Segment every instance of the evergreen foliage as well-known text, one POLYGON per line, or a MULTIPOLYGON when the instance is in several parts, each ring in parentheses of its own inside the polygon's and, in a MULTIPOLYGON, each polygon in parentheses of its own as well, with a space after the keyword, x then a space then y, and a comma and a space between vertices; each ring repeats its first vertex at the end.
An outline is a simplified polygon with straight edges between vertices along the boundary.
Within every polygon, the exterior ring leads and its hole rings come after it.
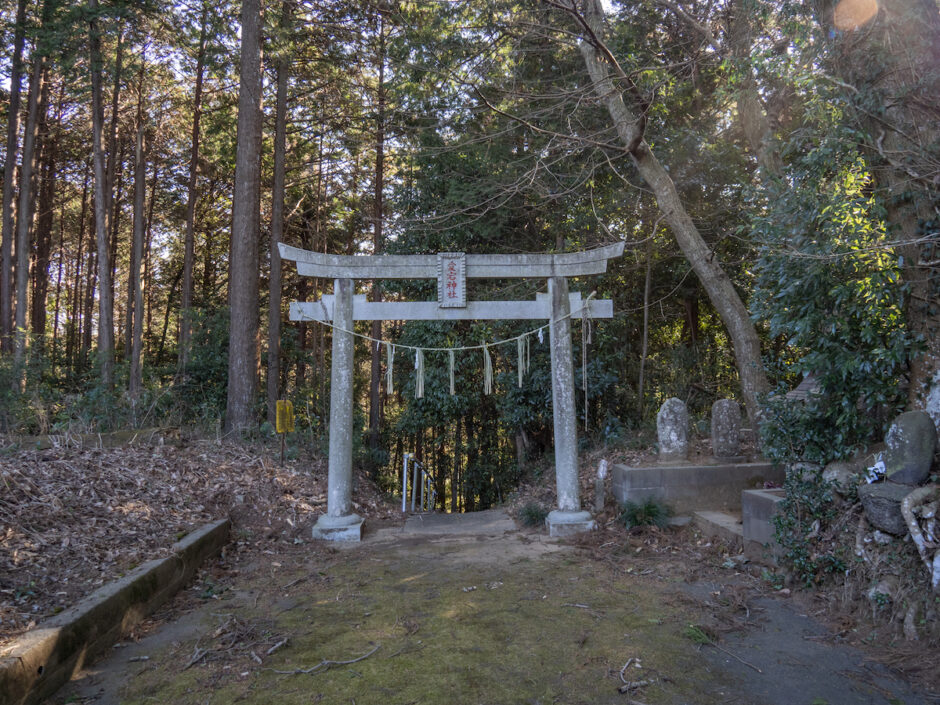
MULTIPOLYGON (((902 261, 891 246, 881 198, 873 192, 869 168, 855 145, 857 136, 839 124, 829 107, 813 122, 808 122, 790 140, 784 153, 791 157, 784 181, 775 188, 765 210, 752 220, 751 229, 759 248, 753 313, 767 323, 769 336, 785 341, 787 354, 780 361, 785 385, 800 374, 813 374, 819 381, 819 394, 805 401, 787 401, 781 390, 766 402, 767 420, 762 429, 765 452, 778 463, 804 460, 823 464, 847 456, 882 436, 887 424, 904 405, 903 374, 917 343, 907 328, 905 313, 907 288, 901 280, 902 261)), ((819 102, 828 104, 828 91, 820 91, 819 102)))
POLYGON ((524 526, 531 527, 538 527, 543 526, 548 515, 549 511, 543 506, 535 502, 528 502, 519 509, 519 519, 524 526))
POLYGON ((826 530, 839 515, 831 484, 823 479, 820 467, 809 465, 792 465, 787 473, 784 488, 786 493, 773 520, 775 537, 782 549, 785 563, 793 572, 797 579, 809 588, 846 572, 852 559, 842 543, 825 541, 826 530))

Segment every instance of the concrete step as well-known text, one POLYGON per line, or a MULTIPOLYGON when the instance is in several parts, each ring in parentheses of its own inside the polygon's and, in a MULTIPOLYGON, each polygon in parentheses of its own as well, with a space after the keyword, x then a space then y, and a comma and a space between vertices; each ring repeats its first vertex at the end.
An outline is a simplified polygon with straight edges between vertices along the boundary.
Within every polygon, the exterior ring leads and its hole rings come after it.
POLYGON ((751 562, 771 567, 777 566, 781 550, 773 539, 772 528, 768 519, 756 519, 749 515, 747 497, 745 501, 744 515, 732 512, 712 511, 703 510, 693 513, 693 523, 704 535, 714 537, 727 542, 741 550, 751 562), (750 533, 757 529, 756 536, 750 533))
POLYGON ((429 513, 415 514, 408 517, 401 531, 401 535, 498 536, 516 529, 515 523, 504 509, 493 509, 484 511, 465 513, 429 513))
POLYGON ((742 492, 742 515, 745 543, 745 552, 751 560, 768 565, 776 565, 783 552, 774 535, 775 530, 774 519, 785 496, 784 489, 756 489, 742 492))
POLYGON ((728 542, 743 546, 744 539, 742 519, 740 513, 706 510, 701 510, 693 513, 693 524, 707 536, 712 536, 728 542))

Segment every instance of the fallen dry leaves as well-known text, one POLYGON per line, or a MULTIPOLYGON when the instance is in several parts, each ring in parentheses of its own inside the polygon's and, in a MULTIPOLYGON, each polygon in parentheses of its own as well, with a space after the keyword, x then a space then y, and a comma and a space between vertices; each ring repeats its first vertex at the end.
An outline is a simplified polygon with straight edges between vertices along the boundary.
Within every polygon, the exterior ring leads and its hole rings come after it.
MULTIPOLYGON (((57 448, 46 450, 6 450, 0 457, 0 655, 11 639, 66 608, 145 561, 167 555, 173 543, 206 522, 230 515, 235 537, 262 537, 309 536, 309 528, 326 507, 326 463, 321 458, 289 460, 280 468, 276 452, 263 447, 202 441, 185 441, 178 445, 148 444, 105 449, 57 448)), ((354 507, 360 515, 375 519, 397 516, 368 479, 358 478, 354 507)))

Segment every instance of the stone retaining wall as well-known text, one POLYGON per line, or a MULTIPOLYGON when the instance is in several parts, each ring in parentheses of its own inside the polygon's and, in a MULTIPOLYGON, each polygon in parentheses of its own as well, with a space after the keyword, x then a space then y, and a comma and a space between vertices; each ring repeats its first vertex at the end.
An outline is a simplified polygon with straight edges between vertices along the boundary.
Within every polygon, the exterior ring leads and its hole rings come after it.
POLYGON ((173 546, 173 556, 147 562, 124 577, 102 587, 77 605, 45 622, 16 640, 11 651, 0 660, 0 705, 32 705, 50 696, 87 662, 117 641, 135 625, 171 597, 190 580, 204 560, 220 551, 228 541, 230 522, 226 519, 203 526, 173 546))
POLYGON ((766 462, 754 463, 736 463, 705 465, 682 464, 633 467, 614 465, 612 472, 612 491, 618 502, 642 502, 651 498, 666 504, 677 514, 685 514, 700 510, 741 510, 741 490, 763 487, 765 482, 783 483, 784 475, 783 469, 766 462))

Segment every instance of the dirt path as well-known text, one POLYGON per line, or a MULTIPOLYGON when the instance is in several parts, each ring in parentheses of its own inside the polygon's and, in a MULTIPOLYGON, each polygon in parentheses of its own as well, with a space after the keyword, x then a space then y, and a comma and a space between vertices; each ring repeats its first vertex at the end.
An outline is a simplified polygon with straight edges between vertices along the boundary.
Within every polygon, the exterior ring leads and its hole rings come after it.
POLYGON ((867 664, 860 653, 816 639, 823 629, 783 600, 756 601, 748 609, 750 627, 742 634, 721 636, 718 648, 708 643, 709 630, 695 628, 713 621, 726 585, 686 582, 666 566, 629 570, 543 536, 515 532, 504 516, 492 515, 434 527, 439 517, 370 533, 361 544, 339 548, 312 543, 280 544, 247 560, 230 557, 224 571, 211 572, 175 602, 173 617, 136 642, 116 649, 112 657, 85 672, 53 701, 59 703, 326 703, 391 704, 552 703, 814 705, 924 705, 930 703, 884 669, 867 664), (636 687, 619 692, 624 680, 636 687))
MULTIPOLYGON (((718 670, 734 684, 726 702, 742 705, 916 705, 940 702, 940 698, 917 692, 899 676, 851 646, 833 643, 830 632, 819 622, 802 613, 797 603, 781 599, 760 598, 753 601, 748 608, 754 613, 755 628, 725 634, 717 646, 705 645, 701 650, 710 667, 718 670)), ((716 595, 724 588, 719 584, 703 582, 686 587, 693 593, 716 595)))

